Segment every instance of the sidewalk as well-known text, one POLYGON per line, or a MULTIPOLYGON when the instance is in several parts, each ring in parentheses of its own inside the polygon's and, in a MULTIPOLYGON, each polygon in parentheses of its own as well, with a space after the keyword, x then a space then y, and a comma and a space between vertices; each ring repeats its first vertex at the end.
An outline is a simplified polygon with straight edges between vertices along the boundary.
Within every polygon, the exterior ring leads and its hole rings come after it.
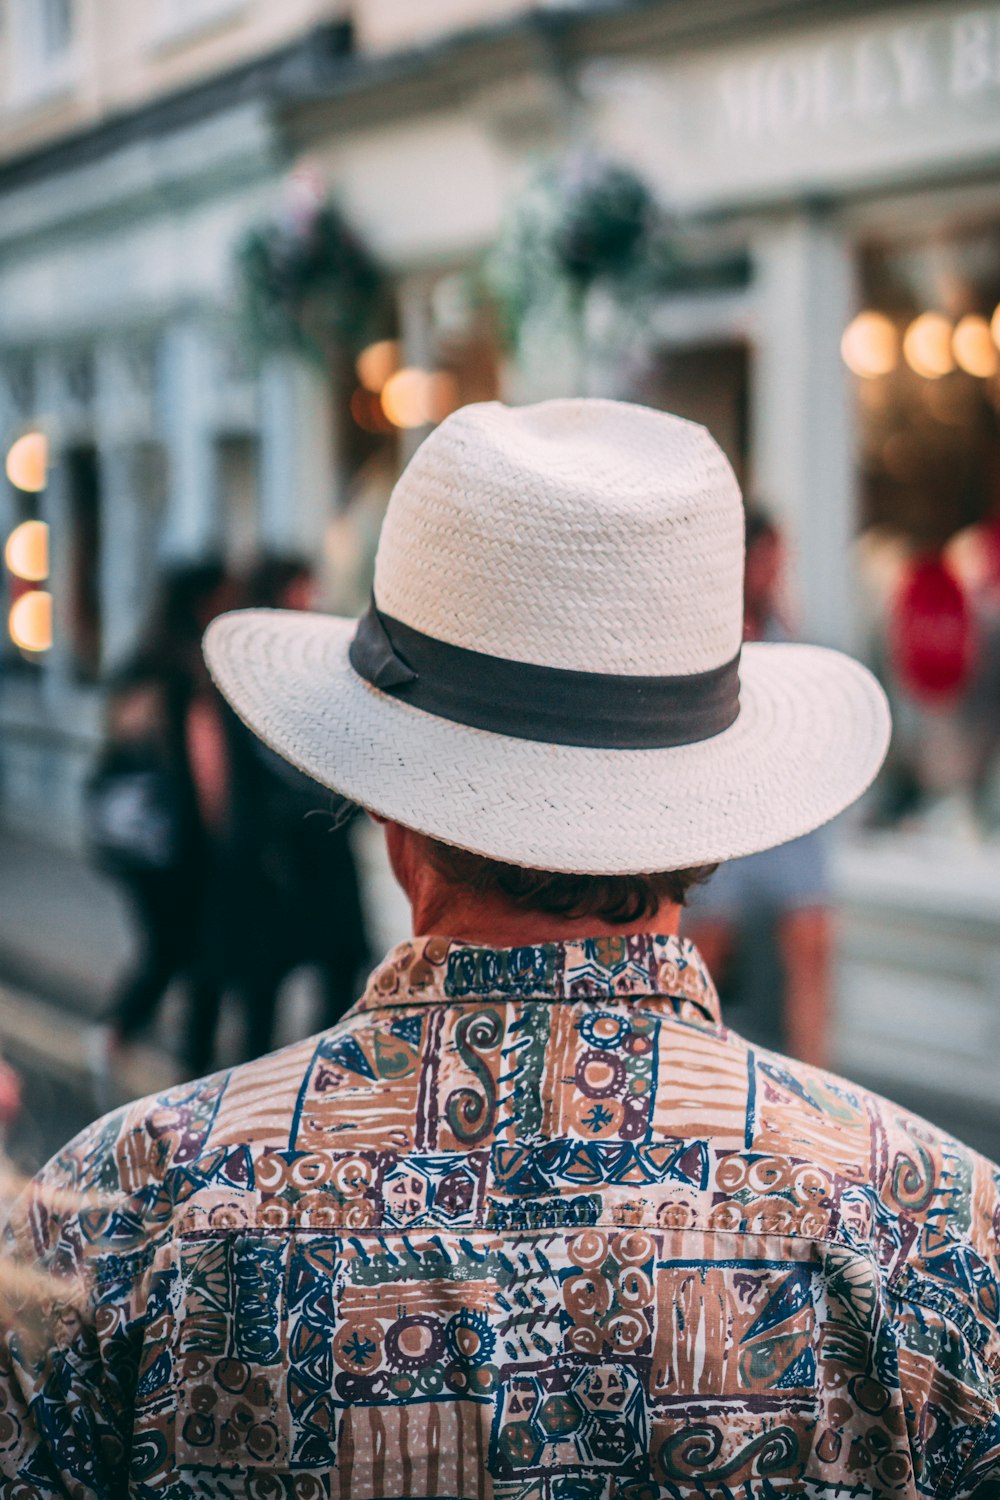
MULTIPOLYGON (((179 986, 168 991, 149 1039, 127 1049, 116 1071, 113 1097, 95 1090, 91 1059, 95 1025, 131 956, 133 943, 126 904, 114 883, 100 876, 80 857, 0 827, 0 1052, 16 1066, 24 1083, 24 1110, 8 1146, 20 1166, 31 1171, 74 1132, 113 1104, 161 1090, 177 1080, 176 1040, 181 1033, 184 997, 179 986)), ((365 820, 353 829, 374 953, 380 954, 408 933, 408 910, 386 862, 379 830, 365 820)), ((310 975, 295 977, 285 988, 279 1010, 277 1043, 281 1045, 313 1030, 315 1000, 310 975)), ((233 1005, 223 1006, 219 1038, 219 1064, 237 1060, 240 1043, 239 1017, 233 1005)))

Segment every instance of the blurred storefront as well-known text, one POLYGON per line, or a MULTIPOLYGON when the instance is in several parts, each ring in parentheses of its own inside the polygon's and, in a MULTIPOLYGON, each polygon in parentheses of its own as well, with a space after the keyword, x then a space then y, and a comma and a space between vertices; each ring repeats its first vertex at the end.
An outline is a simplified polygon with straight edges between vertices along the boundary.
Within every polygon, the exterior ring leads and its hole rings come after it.
MULTIPOLYGON (((690 361, 748 350, 746 442, 737 455, 750 490, 778 515, 792 544, 796 594, 791 610, 804 637, 857 651, 878 670, 894 703, 896 730, 890 763, 859 821, 843 829, 837 870, 844 915, 839 1051, 845 1068, 886 1082, 919 1080, 929 1093, 957 1093, 995 1113, 994 1060, 1000 1039, 1000 527, 1000 216, 1000 6, 867 7, 868 14, 665 59, 594 63, 587 88, 601 141, 637 166, 687 221, 747 248, 755 271, 746 292, 725 307, 693 297, 664 308, 664 343, 690 361)), ((738 411, 743 387, 731 379, 731 410, 738 411)))
MULTIPOLYGON (((395 422, 348 367, 322 377, 308 363, 283 354, 249 365, 231 321, 233 249, 246 227, 271 210, 290 166, 308 157, 392 284, 390 368, 445 377, 443 405, 501 394, 511 401, 581 389, 651 401, 705 422, 728 450, 744 484, 779 519, 790 545, 795 629, 805 638, 858 651, 882 672, 899 724, 891 766, 860 819, 842 830, 838 872, 845 917, 841 1056, 846 1066, 886 1080, 922 1071, 928 1092, 958 1090, 995 1109, 992 1060, 1000 1043, 1000 603, 1000 321, 992 321, 1000 295, 1000 4, 923 3, 615 4, 438 3, 424 7, 358 0, 351 35, 329 29, 156 105, 80 136, 73 153, 16 157, 0 168, 0 422, 6 445, 36 425, 47 433, 51 462, 39 514, 51 523, 54 642, 41 664, 8 647, 0 706, 4 816, 72 840, 78 784, 98 733, 101 679, 132 642, 161 560, 265 544, 325 553, 331 598, 358 605, 389 480, 425 429, 417 386, 397 381, 395 422), (573 148, 597 150, 635 170, 673 216, 679 245, 742 274, 672 286, 638 330, 590 358, 579 347, 540 337, 509 358, 467 282, 538 163, 573 148), (922 605, 914 570, 931 561, 930 605, 922 605)), ((10 487, 0 500, 0 533, 36 514, 31 492, 10 487)))

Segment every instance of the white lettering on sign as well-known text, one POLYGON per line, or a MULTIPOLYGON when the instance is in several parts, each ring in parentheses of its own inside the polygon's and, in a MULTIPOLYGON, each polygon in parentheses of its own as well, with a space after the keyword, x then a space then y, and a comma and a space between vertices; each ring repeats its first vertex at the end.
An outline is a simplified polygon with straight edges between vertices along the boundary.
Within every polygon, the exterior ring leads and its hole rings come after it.
POLYGON ((841 124, 863 125, 894 115, 917 113, 929 104, 964 101, 1000 88, 1000 11, 993 9, 965 13, 948 22, 934 20, 763 56, 724 69, 718 79, 722 132, 732 141, 762 144, 786 139, 790 132, 823 132, 841 124))

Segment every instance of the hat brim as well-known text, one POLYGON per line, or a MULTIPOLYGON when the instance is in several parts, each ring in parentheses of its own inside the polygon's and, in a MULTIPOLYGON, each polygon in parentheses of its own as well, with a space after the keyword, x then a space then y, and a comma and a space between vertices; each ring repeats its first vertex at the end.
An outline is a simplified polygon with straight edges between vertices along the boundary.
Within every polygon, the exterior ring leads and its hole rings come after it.
POLYGON ((383 816, 443 841, 503 862, 560 872, 618 874, 680 869, 732 859, 786 842, 827 822, 859 797, 876 775, 888 746, 891 719, 884 693, 867 669, 838 651, 798 644, 748 644, 742 649, 740 715, 731 727, 711 739, 675 748, 628 750, 552 745, 480 730, 430 715, 374 688, 355 673, 347 657, 356 621, 292 611, 242 610, 217 618, 206 632, 204 649, 211 675, 238 715, 269 747, 318 783, 383 816))

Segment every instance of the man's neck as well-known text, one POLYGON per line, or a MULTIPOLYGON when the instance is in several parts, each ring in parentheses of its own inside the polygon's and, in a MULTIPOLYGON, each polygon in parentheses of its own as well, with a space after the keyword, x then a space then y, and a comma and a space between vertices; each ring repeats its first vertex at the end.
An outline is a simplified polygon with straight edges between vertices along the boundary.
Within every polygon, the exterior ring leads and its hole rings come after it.
POLYGON ((457 941, 500 948, 527 946, 547 942, 568 941, 598 937, 618 937, 632 933, 676 934, 679 930, 680 907, 665 902, 653 916, 623 924, 592 917, 571 918, 517 908, 506 902, 480 898, 460 892, 438 892, 445 899, 429 902, 415 900, 412 907, 414 933, 421 936, 441 936, 457 941))
POLYGON ((679 930, 681 908, 673 902, 663 902, 652 915, 620 924, 593 917, 569 917, 520 908, 499 892, 486 894, 448 880, 427 856, 426 838, 393 822, 384 823, 391 867, 410 903, 414 935, 425 937, 441 937, 460 942, 500 948, 599 937, 619 937, 641 932, 675 936, 679 930))

